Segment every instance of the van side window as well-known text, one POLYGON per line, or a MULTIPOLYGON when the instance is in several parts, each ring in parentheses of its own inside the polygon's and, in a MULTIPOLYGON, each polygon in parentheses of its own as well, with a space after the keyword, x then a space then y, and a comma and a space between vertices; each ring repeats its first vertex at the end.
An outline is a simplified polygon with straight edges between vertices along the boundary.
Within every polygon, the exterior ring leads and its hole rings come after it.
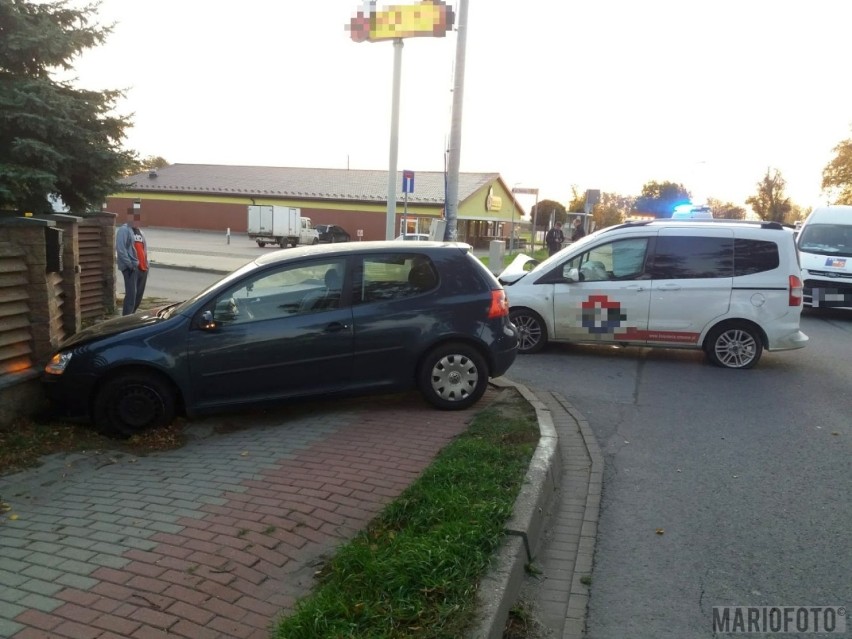
POLYGON ((687 236, 658 236, 656 244, 656 248, 650 269, 653 279, 731 278, 734 274, 734 238, 687 236))
POLYGON ((780 266, 780 258, 777 244, 775 242, 767 241, 740 239, 734 239, 734 259, 735 263, 734 276, 741 276, 774 270, 780 266))
POLYGON ((563 273, 567 274, 572 268, 578 269, 581 281, 598 281, 638 279, 643 275, 648 242, 647 238, 632 238, 599 245, 567 262, 563 267, 563 273))

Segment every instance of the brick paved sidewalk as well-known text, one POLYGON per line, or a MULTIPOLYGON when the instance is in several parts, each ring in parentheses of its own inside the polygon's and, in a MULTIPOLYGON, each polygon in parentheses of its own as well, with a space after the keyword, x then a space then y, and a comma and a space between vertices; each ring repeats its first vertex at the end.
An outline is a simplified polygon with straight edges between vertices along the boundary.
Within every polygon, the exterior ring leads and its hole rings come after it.
POLYGON ((182 449, 139 458, 115 454, 89 456, 49 475, 33 471, 0 478, 0 493, 19 519, 0 519, 0 637, 12 639, 152 639, 157 638, 220 639, 267 638, 274 618, 311 589, 315 572, 339 544, 350 539, 429 465, 437 452, 464 429, 471 418, 496 398, 499 391, 490 388, 482 402, 466 412, 434 411, 416 394, 308 405, 272 413, 230 416, 199 421, 192 428, 211 429, 217 424, 243 422, 248 429, 193 440, 182 449))

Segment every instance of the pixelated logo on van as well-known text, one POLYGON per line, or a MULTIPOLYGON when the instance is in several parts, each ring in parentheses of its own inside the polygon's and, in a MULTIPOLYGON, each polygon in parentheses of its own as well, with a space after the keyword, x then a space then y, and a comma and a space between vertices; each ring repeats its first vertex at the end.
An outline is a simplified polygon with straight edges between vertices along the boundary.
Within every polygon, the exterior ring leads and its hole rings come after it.
POLYGON ((621 305, 618 301, 610 300, 606 295, 591 295, 587 300, 581 304, 581 316, 582 326, 592 334, 613 334, 627 318, 625 313, 622 313, 621 305))

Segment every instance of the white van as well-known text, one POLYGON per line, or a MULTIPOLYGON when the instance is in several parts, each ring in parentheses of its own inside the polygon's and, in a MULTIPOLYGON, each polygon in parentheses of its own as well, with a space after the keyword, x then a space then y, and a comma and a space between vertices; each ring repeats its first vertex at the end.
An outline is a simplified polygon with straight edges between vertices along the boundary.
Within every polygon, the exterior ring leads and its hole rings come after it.
POLYGON ((662 220, 624 224, 607 228, 584 237, 527 271, 524 262, 530 259, 520 255, 500 276, 510 303, 510 318, 519 330, 519 353, 535 353, 549 341, 703 349, 712 363, 726 368, 747 369, 757 364, 763 350, 777 351, 804 348, 809 338, 799 330, 802 305, 801 269, 791 229, 774 222, 662 220))
POLYGON ((814 209, 802 225, 797 239, 802 267, 802 277, 804 285, 804 305, 816 307, 852 308, 852 206, 842 205, 832 205, 814 209))

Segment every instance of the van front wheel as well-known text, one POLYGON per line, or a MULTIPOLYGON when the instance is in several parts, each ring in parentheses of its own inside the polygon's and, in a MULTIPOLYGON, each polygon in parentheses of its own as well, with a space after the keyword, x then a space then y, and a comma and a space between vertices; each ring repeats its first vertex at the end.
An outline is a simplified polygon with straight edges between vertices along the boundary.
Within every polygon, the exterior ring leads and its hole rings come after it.
POLYGON ((518 349, 518 354, 530 354, 538 352, 544 347, 547 341, 547 330, 543 319, 536 313, 527 309, 522 308, 511 310, 508 318, 518 329, 519 338, 518 349))
POLYGON ((739 369, 749 369, 755 366, 762 355, 763 347, 760 335, 756 328, 744 322, 732 322, 718 326, 711 331, 705 343, 705 351, 710 361, 715 365, 726 368, 739 369))

